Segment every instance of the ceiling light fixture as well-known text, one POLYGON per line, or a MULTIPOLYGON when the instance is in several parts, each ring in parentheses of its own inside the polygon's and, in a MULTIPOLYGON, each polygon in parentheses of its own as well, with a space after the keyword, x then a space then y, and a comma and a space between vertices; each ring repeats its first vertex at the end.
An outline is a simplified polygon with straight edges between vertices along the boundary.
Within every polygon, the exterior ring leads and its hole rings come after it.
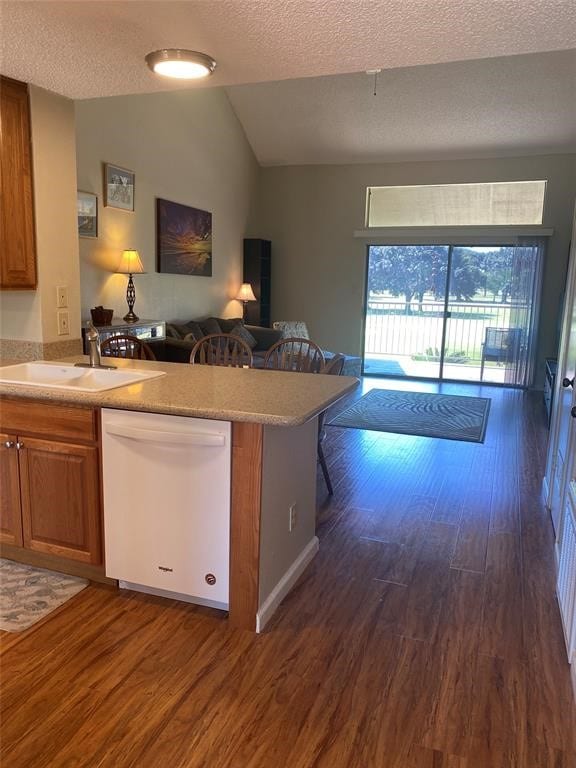
POLYGON ((150 53, 145 56, 146 63, 151 70, 160 75, 180 79, 198 79, 211 75, 216 67, 216 61, 210 56, 204 53, 181 49, 162 49, 150 53))

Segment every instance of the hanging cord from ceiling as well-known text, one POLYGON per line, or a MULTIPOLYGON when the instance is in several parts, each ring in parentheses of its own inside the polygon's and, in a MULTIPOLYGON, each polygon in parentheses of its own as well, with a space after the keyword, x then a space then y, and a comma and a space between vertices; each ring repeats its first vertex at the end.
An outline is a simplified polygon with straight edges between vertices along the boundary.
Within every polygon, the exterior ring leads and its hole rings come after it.
POLYGON ((381 69, 369 69, 371 70, 366 70, 366 74, 370 76, 373 76, 374 80, 373 81, 373 96, 377 96, 377 81, 378 75, 381 71, 381 69))

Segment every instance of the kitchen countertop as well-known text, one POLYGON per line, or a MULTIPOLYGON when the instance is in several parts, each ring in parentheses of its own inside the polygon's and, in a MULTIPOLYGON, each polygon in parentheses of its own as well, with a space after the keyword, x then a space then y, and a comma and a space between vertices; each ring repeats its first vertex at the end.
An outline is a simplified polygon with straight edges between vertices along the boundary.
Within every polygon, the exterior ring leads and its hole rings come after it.
MULTIPOLYGON (((155 369, 164 371, 166 375, 140 383, 96 393, 76 392, 51 388, 0 383, 0 395, 50 402, 132 410, 240 422, 247 422, 281 426, 299 426, 314 417, 356 387, 358 379, 352 377, 285 372, 277 371, 106 358, 105 361, 120 368, 155 369)), ((87 356, 78 356, 57 361, 68 363, 88 360, 87 356)))

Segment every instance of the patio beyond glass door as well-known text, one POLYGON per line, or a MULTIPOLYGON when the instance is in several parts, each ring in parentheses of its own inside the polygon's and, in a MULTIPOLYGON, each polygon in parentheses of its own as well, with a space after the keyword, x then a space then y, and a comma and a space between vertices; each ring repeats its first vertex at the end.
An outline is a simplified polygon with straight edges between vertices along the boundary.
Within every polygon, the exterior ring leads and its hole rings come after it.
POLYGON ((364 375, 400 376, 494 383, 524 386, 530 383, 533 344, 540 271, 540 249, 536 246, 369 246, 364 362, 364 375))
POLYGON ((373 375, 439 378, 441 374, 442 344, 444 333, 446 284, 450 246, 415 246, 369 246, 364 357, 364 375, 373 375))

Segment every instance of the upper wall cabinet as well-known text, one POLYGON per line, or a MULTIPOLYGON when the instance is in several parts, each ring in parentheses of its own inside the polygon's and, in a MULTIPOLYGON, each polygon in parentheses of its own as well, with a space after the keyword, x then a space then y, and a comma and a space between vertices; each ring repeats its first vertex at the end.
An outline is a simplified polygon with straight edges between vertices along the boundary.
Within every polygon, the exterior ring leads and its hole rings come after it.
POLYGON ((28 90, 27 84, 0 76, 0 285, 1 290, 28 290, 37 288, 36 266, 32 169, 30 133, 30 116, 28 90))

